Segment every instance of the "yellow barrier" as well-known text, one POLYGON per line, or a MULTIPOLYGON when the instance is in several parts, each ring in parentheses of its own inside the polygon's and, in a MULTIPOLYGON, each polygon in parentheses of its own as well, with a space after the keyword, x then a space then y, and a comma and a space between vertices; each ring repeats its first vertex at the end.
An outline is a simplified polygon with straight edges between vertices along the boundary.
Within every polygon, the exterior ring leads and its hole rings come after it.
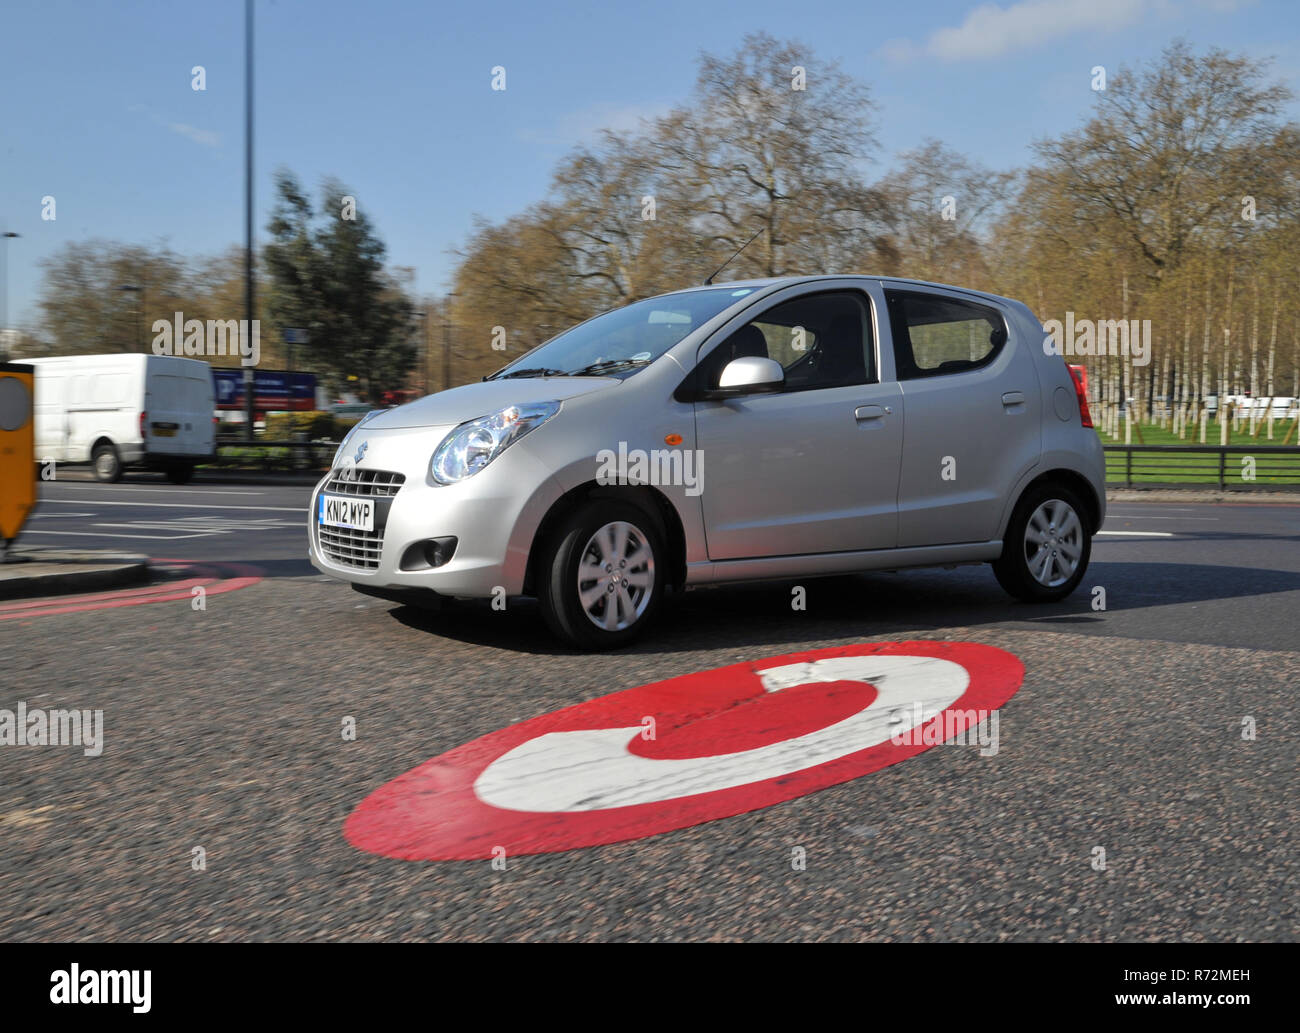
POLYGON ((37 470, 34 459, 34 370, 32 366, 16 363, 0 363, 0 545, 6 547, 19 533, 36 502, 37 484, 37 470))

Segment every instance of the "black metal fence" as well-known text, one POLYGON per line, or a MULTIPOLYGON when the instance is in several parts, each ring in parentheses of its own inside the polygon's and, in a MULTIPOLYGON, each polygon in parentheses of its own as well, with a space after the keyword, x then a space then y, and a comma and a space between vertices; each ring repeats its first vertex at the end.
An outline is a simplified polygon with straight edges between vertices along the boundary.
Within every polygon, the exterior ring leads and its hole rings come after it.
POLYGON ((1254 445, 1116 445, 1104 445, 1106 455, 1107 483, 1116 486, 1151 488, 1187 488, 1216 486, 1221 490, 1276 490, 1289 487, 1300 487, 1300 446, 1254 445))

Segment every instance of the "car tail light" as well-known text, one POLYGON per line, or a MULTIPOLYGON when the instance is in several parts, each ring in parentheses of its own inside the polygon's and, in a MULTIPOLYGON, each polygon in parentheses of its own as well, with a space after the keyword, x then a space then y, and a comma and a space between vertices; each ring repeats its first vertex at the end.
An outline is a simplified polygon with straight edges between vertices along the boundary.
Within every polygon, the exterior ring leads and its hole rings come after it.
POLYGON ((146 436, 146 428, 147 412, 142 411, 139 418, 140 426, 140 435, 142 439, 146 436))
POLYGON ((1073 380, 1082 426, 1089 429, 1094 426, 1091 417, 1086 395, 1086 372, 1085 367, 1078 365, 1068 365, 1073 380))

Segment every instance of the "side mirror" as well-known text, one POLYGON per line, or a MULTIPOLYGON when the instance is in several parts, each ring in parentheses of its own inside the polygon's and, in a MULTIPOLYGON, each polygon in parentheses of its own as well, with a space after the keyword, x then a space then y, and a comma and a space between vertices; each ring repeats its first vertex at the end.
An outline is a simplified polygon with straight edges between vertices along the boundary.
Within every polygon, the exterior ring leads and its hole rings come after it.
POLYGON ((751 356, 732 359, 722 370, 717 388, 704 392, 707 398, 725 398, 760 393, 779 392, 784 384, 784 371, 780 364, 771 358, 751 356))

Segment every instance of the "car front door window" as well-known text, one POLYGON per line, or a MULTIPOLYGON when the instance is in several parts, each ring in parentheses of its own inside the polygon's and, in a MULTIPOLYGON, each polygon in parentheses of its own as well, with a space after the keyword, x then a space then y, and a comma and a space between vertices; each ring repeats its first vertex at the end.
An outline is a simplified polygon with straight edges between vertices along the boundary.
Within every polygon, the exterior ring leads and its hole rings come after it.
POLYGON ((831 388, 873 383, 877 380, 871 324, 864 296, 850 290, 806 295, 779 303, 733 333, 706 358, 705 386, 716 387, 723 368, 732 359, 751 356, 771 358, 779 363, 785 372, 785 391, 831 388))

